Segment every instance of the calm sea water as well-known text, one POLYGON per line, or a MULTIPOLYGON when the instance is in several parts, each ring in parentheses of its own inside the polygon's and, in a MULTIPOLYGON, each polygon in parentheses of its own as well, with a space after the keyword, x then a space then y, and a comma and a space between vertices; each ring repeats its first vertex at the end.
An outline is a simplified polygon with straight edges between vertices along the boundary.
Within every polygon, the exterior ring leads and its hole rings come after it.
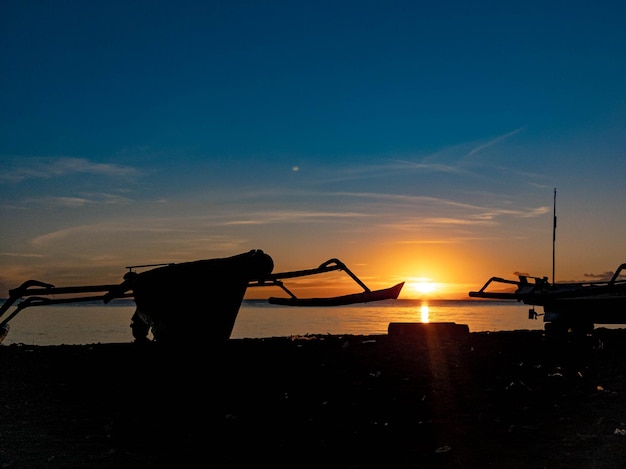
MULTIPOLYGON (((471 332, 528 329, 543 329, 544 325, 541 317, 537 320, 528 319, 529 306, 515 302, 497 301, 426 301, 403 299, 335 307, 294 307, 271 305, 265 301, 246 300, 242 304, 231 338, 250 338, 279 337, 312 334, 386 334, 390 322, 451 322, 468 325, 471 332)), ((22 343, 29 345, 47 345, 133 342, 129 323, 135 308, 133 302, 115 302, 108 305, 99 303, 55 305, 26 308, 11 320, 9 333, 2 344, 22 343)))

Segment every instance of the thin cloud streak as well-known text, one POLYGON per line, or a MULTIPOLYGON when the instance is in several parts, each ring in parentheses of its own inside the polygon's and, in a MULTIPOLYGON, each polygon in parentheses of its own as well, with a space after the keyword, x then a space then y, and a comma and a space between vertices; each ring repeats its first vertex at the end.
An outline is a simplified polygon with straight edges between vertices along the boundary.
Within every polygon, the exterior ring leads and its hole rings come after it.
POLYGON ((132 199, 113 194, 101 193, 103 194, 94 194, 84 197, 74 197, 66 196, 34 198, 23 199, 19 202, 21 207, 30 207, 39 206, 49 208, 57 207, 60 208, 77 208, 89 206, 110 205, 128 205, 132 203, 132 199))
POLYGON ((32 245, 38 247, 44 247, 54 242, 58 242, 73 236, 85 237, 95 235, 102 236, 106 236, 118 233, 184 233, 190 231, 184 229, 172 228, 168 221, 164 221, 162 226, 155 227, 143 226, 139 226, 139 223, 127 224, 119 224, 103 223, 88 225, 82 225, 61 229, 37 236, 30 241, 32 245))
MULTIPOLYGON (((380 174, 380 170, 391 170, 404 171, 412 169, 417 171, 442 173, 445 174, 466 174, 464 175, 476 174, 476 171, 470 171, 466 166, 466 158, 470 157, 488 148, 503 142, 525 130, 527 126, 523 126, 494 138, 484 143, 474 147, 464 154, 463 150, 468 144, 459 144, 441 149, 435 153, 423 157, 417 162, 400 158, 392 160, 398 164, 382 165, 373 165, 367 166, 357 169, 350 169, 349 173, 369 173, 380 174), (446 153, 459 154, 456 164, 447 164, 434 161, 441 159, 441 156, 446 153)), ((494 168, 490 164, 489 168, 494 168)))
POLYGON ((473 204, 446 199, 427 196, 418 196, 398 194, 369 193, 363 192, 336 192, 324 194, 328 196, 339 196, 361 198, 369 198, 381 200, 386 200, 399 201, 414 205, 421 202, 432 205, 441 205, 453 207, 466 210, 472 210, 480 212, 476 217, 491 219, 497 216, 506 215, 510 215, 523 218, 538 217, 548 212, 552 209, 547 206, 543 206, 534 208, 517 210, 505 208, 499 208, 495 209, 473 204))
POLYGON ((377 164, 354 166, 333 170, 331 175, 321 178, 315 180, 315 184, 325 184, 323 185, 351 182, 367 179, 386 179, 395 174, 407 175, 407 171, 413 171, 424 174, 432 173, 466 175, 472 175, 464 168, 438 163, 413 162, 408 160, 400 159, 392 159, 390 164, 377 164))
POLYGON ((223 216, 215 215, 206 216, 200 215, 189 217, 166 217, 156 219, 152 217, 134 218, 128 223, 123 220, 78 225, 54 231, 34 237, 30 244, 39 248, 76 236, 83 238, 96 235, 105 237, 111 235, 124 233, 145 236, 149 234, 189 234, 205 232, 212 227, 216 229, 222 226, 234 226, 257 225, 277 223, 305 223, 309 221, 315 221, 362 218, 369 215, 354 212, 286 211, 249 213, 249 219, 244 219, 241 214, 237 214, 237 220, 227 220, 229 213, 223 216))
POLYGON ((7 182, 18 183, 28 179, 47 179, 76 174, 90 174, 114 177, 133 176, 137 174, 137 170, 131 167, 105 163, 97 163, 84 158, 55 157, 33 157, 31 158, 7 159, 4 165, 8 165, 0 175, 0 181, 7 182))
POLYGON ((468 153, 467 153, 466 157, 470 157, 488 148, 508 139, 513 136, 521 132, 527 128, 524 126, 490 140, 489 141, 474 148, 468 153))
POLYGON ((12 257, 21 258, 41 258, 45 257, 44 255, 40 254, 34 254, 18 252, 0 252, 0 256, 12 257))

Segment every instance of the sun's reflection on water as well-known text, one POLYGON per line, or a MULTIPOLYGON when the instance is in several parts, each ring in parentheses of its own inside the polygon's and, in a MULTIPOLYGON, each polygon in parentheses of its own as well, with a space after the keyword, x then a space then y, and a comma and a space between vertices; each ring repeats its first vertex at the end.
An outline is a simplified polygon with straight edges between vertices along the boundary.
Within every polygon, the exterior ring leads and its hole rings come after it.
POLYGON ((428 303, 424 302, 423 302, 420 308, 421 320, 422 323, 428 323, 429 321, 429 308, 428 303))

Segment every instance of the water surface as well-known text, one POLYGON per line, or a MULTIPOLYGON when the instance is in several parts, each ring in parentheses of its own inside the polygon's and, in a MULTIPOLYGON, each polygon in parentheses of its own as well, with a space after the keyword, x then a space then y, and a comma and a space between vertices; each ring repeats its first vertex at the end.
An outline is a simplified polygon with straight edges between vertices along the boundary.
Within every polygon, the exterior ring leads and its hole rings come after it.
MULTIPOLYGON (((265 301, 247 300, 243 301, 231 338, 254 338, 316 334, 386 334, 390 322, 451 322, 468 325, 471 332, 528 329, 543 329, 544 324, 541 317, 537 320, 528 320, 529 306, 515 302, 497 301, 427 301, 402 299, 335 307, 295 307, 271 305, 265 301)), ((10 323, 10 331, 2 344, 21 343, 32 345, 46 345, 133 342, 129 324, 135 308, 131 300, 104 305, 100 303, 39 306, 24 309, 10 323)), ((205 314, 219 314, 208 310, 205 314)))

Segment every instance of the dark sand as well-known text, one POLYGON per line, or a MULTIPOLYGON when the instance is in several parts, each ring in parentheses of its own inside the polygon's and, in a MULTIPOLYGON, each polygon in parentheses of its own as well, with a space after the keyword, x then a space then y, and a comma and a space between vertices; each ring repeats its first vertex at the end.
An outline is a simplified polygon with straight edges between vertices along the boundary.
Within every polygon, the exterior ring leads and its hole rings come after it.
POLYGON ((4 468, 77 467, 144 467, 170 465, 177 467, 214 467, 461 468, 626 468, 626 330, 597 329, 593 340, 548 342, 541 331, 471 333, 463 337, 446 337, 436 333, 424 337, 368 336, 328 336, 231 340, 222 347, 171 351, 154 344, 97 344, 86 346, 0 346, 0 465, 4 468))

